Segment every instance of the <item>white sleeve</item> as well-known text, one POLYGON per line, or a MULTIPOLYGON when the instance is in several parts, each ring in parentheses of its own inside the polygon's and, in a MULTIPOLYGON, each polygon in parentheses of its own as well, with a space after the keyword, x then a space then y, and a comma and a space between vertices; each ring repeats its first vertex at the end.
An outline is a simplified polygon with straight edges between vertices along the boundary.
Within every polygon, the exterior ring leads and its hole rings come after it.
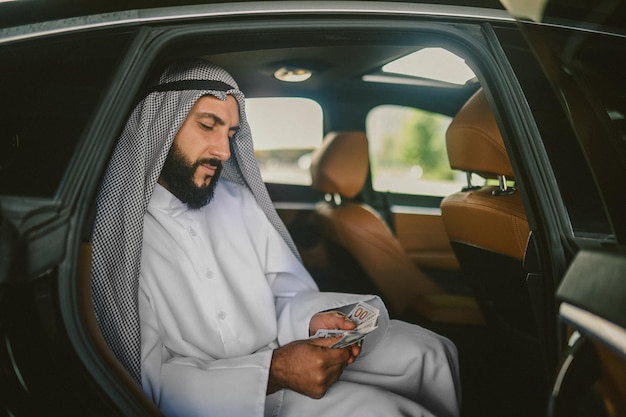
POLYGON ((145 288, 139 288, 139 303, 141 323, 142 341, 141 363, 142 367, 142 385, 144 390, 167 416, 242 416, 263 417, 272 351, 266 350, 237 358, 213 360, 209 361, 186 357, 174 357, 164 347, 160 339, 158 324, 145 288))
POLYGON ((303 265, 293 254, 282 238, 260 210, 261 215, 257 222, 264 222, 267 229, 267 240, 265 244, 265 262, 266 276, 274 294, 278 326, 278 344, 282 346, 292 341, 305 339, 309 338, 308 330, 311 317, 319 312, 333 309, 337 309, 363 301, 368 302, 380 310, 378 329, 367 337, 367 349, 363 350, 362 356, 377 345, 377 341, 385 334, 389 318, 387 310, 383 302, 378 296, 320 292, 313 279, 303 265))

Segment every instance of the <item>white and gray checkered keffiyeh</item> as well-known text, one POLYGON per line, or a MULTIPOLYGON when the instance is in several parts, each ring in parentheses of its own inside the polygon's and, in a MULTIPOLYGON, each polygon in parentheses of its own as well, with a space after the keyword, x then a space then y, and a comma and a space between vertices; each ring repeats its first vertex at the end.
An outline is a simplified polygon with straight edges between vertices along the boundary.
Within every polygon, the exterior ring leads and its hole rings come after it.
POLYGON ((142 246, 143 218, 162 167, 175 136, 191 108, 200 97, 209 94, 223 100, 230 94, 239 102, 240 127, 231 143, 231 159, 225 163, 221 179, 246 185, 252 192, 261 207, 299 260, 299 255, 289 234, 276 212, 260 174, 254 154, 251 132, 245 115, 245 97, 232 77, 223 69, 205 61, 195 60, 171 65, 161 76, 158 86, 137 105, 126 124, 109 164, 97 198, 97 213, 93 233, 92 294, 96 317, 104 337, 114 354, 137 382, 141 383, 140 352, 140 330, 138 308, 138 284, 142 246))

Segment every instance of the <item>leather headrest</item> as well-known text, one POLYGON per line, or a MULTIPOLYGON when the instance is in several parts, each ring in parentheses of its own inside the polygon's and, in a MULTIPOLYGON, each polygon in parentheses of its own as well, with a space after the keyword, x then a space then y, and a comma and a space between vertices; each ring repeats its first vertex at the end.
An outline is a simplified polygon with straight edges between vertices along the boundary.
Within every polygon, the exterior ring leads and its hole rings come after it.
POLYGON ((479 89, 466 103, 460 110, 451 123, 446 132, 446 142, 449 161, 452 169, 474 172, 486 178, 495 178, 499 175, 504 175, 508 178, 514 179, 514 174, 496 121, 483 90, 479 89))
POLYGON ((364 132, 358 131, 332 132, 326 135, 322 144, 313 154, 311 165, 312 183, 313 188, 325 193, 339 194, 343 197, 352 198, 359 194, 366 181, 369 167, 368 141, 364 132))

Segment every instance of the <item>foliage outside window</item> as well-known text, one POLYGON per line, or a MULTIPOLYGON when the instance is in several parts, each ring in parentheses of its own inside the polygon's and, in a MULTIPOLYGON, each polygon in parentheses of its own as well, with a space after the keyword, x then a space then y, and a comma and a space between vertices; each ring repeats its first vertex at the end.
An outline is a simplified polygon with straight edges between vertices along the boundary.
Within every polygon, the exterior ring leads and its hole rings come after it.
POLYGON ((445 196, 459 190, 465 184, 463 175, 450 169, 448 161, 445 140, 445 132, 451 121, 450 117, 407 107, 387 105, 374 108, 369 114, 367 120, 367 133, 370 143, 370 153, 373 187, 377 191, 422 195, 445 196))

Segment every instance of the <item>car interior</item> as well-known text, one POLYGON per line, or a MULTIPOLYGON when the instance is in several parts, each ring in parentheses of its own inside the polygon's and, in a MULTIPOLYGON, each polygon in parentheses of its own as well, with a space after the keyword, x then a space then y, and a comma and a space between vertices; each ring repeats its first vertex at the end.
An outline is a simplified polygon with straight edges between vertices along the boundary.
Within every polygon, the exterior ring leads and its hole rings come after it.
MULTIPOLYGON (((210 46, 165 52, 144 84, 148 85, 170 61, 195 55, 228 69, 248 98, 300 97, 315 101, 322 109, 323 127, 318 146, 310 152, 310 185, 265 181, 276 208, 292 235, 305 265, 322 290, 378 294, 386 301, 392 317, 415 323, 450 337, 458 346, 462 372, 464 416, 534 415, 546 409, 550 374, 526 294, 523 269, 530 232, 513 170, 482 82, 475 75, 460 85, 417 76, 384 73, 382 66, 423 49, 435 47, 450 51, 469 63, 473 58, 448 39, 428 34, 384 33, 338 30, 328 34, 308 31, 260 35, 251 41, 247 34, 213 39, 210 46), (382 104, 408 107, 448 117, 452 122, 443 135, 450 169, 459 171, 462 186, 448 196, 410 195, 373 189, 367 125, 368 112, 382 104), (303 82, 284 82, 276 77, 279 72, 311 71, 311 78, 303 82)), ((107 351, 93 320, 91 328, 103 351, 107 351)), ((417 134, 411 139, 417 143, 423 139, 417 134)), ((116 361, 108 354, 111 367, 116 361)))
MULTIPOLYGON (((306 97, 319 103, 323 112, 323 139, 310 158, 311 187, 266 182, 278 210, 290 230, 308 268, 322 290, 375 293, 385 300, 393 317, 411 321, 451 337, 459 347, 464 387, 464 415, 503 415, 507 412, 531 415, 545 408, 550 377, 525 288, 524 260, 530 232, 519 190, 499 129, 480 81, 476 75, 461 85, 422 77, 384 73, 383 66, 424 48, 438 47, 458 54, 469 63, 472 58, 446 39, 428 35, 411 37, 404 34, 389 35, 390 39, 370 39, 366 33, 337 32, 331 35, 342 40, 330 43, 326 35, 304 34, 303 46, 231 51, 201 56, 228 69, 248 97, 306 97), (467 183, 446 197, 418 197, 374 189, 367 126, 368 112, 380 105, 405 106, 447 116, 453 120, 444 135, 449 165, 467 183), (281 82, 273 74, 283 67, 308 69, 314 74, 305 82, 281 82), (483 398, 491 397, 489 408, 483 398), (416 236, 422 244, 415 246, 416 236)), ((424 139, 417 135, 410 138, 417 143, 424 139)))

